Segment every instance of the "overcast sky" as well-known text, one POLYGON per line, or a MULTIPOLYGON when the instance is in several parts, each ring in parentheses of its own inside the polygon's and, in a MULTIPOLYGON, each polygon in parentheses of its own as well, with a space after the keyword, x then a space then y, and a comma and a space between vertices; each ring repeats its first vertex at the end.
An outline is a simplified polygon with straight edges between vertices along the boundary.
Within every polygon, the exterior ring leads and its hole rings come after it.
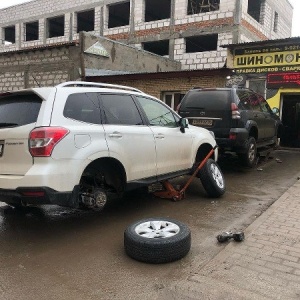
MULTIPOLYGON (((293 5, 294 9, 293 23, 292 36, 300 36, 300 1, 298 0, 289 0, 292 5, 293 5)), ((31 0, 0 0, 0 9, 3 8, 14 5, 30 1, 33 1, 31 0)))

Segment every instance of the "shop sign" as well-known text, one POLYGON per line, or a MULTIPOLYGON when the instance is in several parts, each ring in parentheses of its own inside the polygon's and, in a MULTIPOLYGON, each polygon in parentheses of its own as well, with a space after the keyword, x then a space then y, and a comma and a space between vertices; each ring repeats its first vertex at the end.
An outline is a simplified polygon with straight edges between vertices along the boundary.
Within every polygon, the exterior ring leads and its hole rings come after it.
POLYGON ((294 73, 271 73, 267 75, 267 88, 282 88, 280 87, 287 88, 296 88, 294 87, 300 88, 300 72, 296 72, 294 73))
POLYGON ((300 45, 292 45, 288 46, 276 47, 265 48, 245 49, 243 50, 239 49, 235 51, 234 56, 234 68, 237 73, 262 73, 287 72, 300 71, 300 45))

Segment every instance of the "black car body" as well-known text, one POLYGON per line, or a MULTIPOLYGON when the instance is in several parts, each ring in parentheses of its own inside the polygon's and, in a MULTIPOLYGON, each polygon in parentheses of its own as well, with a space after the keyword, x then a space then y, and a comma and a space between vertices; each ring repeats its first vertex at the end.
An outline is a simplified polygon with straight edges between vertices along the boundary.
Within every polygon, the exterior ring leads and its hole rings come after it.
POLYGON ((271 145, 276 145, 282 131, 282 125, 279 117, 272 111, 264 97, 252 90, 239 88, 216 88, 206 89, 196 88, 189 91, 182 100, 177 110, 181 116, 189 119, 190 124, 207 128, 214 132, 220 150, 236 152, 240 157, 245 165, 252 167, 256 163, 257 149, 271 145))

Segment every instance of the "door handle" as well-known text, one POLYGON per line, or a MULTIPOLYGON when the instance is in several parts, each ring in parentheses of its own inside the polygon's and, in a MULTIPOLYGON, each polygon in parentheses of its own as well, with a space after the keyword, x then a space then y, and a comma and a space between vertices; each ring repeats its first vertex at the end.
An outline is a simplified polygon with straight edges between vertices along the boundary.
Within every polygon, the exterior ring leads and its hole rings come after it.
POLYGON ((122 138, 122 134, 118 132, 114 132, 112 133, 111 134, 110 132, 109 137, 114 138, 122 138))
POLYGON ((164 139, 164 135, 160 133, 158 134, 156 134, 155 137, 157 139, 164 139))

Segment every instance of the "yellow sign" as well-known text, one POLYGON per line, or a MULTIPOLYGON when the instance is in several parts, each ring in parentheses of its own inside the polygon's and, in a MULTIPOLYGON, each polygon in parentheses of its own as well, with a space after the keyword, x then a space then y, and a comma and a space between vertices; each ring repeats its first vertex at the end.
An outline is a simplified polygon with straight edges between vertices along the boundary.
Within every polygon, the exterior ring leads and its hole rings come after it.
POLYGON ((265 67, 288 66, 300 65, 300 51, 292 51, 288 52, 282 52, 264 53, 245 55, 236 55, 234 58, 234 68, 250 68, 265 67))

